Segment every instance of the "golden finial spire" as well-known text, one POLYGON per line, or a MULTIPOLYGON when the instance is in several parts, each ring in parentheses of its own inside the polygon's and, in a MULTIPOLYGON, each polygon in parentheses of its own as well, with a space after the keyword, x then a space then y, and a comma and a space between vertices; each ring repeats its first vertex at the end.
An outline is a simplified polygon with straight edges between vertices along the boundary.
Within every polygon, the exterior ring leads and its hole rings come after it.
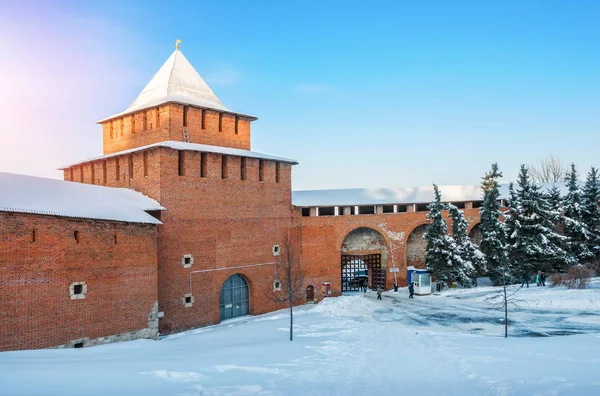
POLYGON ((183 42, 179 39, 176 40, 175 48, 178 52, 179 51, 179 47, 181 42, 183 42))

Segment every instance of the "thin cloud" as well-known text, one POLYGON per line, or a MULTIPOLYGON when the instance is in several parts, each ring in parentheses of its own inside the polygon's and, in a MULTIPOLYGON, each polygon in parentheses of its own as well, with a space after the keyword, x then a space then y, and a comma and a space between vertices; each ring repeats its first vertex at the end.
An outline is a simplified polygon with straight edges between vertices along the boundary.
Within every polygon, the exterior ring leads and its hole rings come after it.
POLYGON ((327 84, 319 83, 303 83, 295 86, 294 89, 297 92, 307 94, 314 94, 330 92, 333 88, 327 84))

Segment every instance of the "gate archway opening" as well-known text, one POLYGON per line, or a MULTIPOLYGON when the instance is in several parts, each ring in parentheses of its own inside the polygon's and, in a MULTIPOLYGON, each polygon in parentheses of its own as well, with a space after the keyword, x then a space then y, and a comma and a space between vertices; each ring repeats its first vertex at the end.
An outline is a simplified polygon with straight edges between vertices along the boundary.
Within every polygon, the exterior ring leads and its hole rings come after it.
POLYGON ((350 294, 356 292, 365 291, 369 288, 375 290, 379 287, 385 288, 385 272, 388 254, 385 240, 383 236, 377 231, 367 227, 360 227, 350 232, 345 238, 342 244, 341 251, 341 290, 342 294, 350 294))
POLYGON ((249 290, 247 281, 241 274, 234 274, 227 279, 224 283, 220 293, 220 321, 249 314, 249 290))

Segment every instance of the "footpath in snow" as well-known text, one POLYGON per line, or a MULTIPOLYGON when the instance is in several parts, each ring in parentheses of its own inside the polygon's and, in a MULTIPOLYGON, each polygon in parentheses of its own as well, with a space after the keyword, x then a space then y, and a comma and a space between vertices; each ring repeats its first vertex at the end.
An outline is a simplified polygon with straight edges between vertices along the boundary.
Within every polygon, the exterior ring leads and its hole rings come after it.
POLYGON ((600 289, 576 291, 534 287, 521 293, 528 306, 511 316, 511 328, 519 337, 502 338, 501 314, 485 301, 497 288, 454 290, 435 295, 408 300, 406 291, 384 293, 384 300, 376 300, 374 294, 328 298, 318 304, 295 308, 295 341, 288 341, 289 319, 285 310, 261 316, 240 318, 219 325, 169 336, 157 341, 141 340, 80 349, 22 351, 0 353, 0 395, 62 395, 69 393, 92 395, 343 395, 405 394, 442 395, 600 395, 600 312, 595 308, 600 298, 600 289), (561 325, 555 318, 563 316, 563 325, 570 318, 586 318, 577 323, 580 335, 546 337, 561 325), (524 332, 530 325, 535 329, 530 333, 524 332))

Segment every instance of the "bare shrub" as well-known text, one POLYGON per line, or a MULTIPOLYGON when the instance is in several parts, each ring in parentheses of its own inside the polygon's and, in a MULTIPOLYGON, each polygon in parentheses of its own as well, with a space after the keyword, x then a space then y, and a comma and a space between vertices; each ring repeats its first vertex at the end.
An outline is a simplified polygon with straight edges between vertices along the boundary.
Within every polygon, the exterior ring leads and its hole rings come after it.
POLYGON ((566 280, 567 274, 555 273, 550 276, 550 287, 568 286, 567 285, 566 280))
POLYGON ((592 274, 592 270, 586 265, 579 264, 570 268, 565 279, 566 285, 569 289, 585 289, 588 284, 592 274))

